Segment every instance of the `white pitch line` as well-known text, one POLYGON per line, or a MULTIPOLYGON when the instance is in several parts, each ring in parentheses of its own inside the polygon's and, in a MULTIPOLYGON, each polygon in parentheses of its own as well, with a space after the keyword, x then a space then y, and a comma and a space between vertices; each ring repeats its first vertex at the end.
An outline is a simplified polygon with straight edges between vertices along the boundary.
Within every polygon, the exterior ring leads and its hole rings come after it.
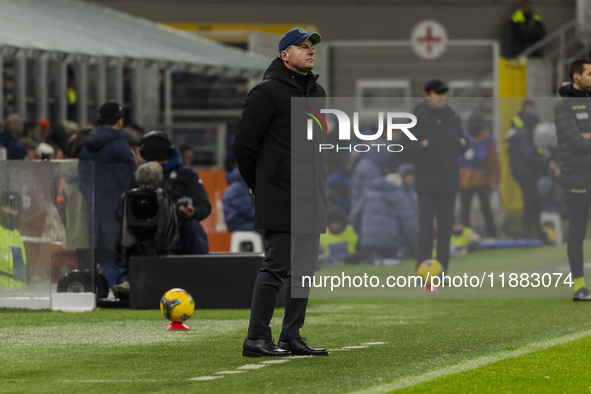
POLYGON ((289 361, 289 359, 281 359, 277 360, 270 360, 262 361, 261 364, 279 364, 284 363, 289 361))
POLYGON ((161 382, 164 380, 154 379, 115 379, 111 380, 103 379, 89 379, 85 380, 62 380, 59 382, 66 383, 118 383, 125 382, 129 383, 142 382, 161 382))
POLYGON ((420 375, 414 375, 403 377, 392 382, 371 387, 364 390, 357 391, 354 393, 384 393, 414 386, 440 378, 459 373, 475 369, 504 360, 525 355, 587 337, 591 336, 591 330, 581 332, 548 340, 526 344, 516 349, 502 351, 462 362, 446 367, 436 369, 420 375))
POLYGON ((244 373, 247 371, 240 371, 237 370, 233 371, 220 371, 215 373, 218 374, 223 375, 226 374, 235 374, 244 373))
POLYGON ((389 343, 387 342, 368 342, 361 344, 364 345, 369 346, 374 345, 383 345, 389 343))
POLYGON ((191 378, 187 380, 194 381, 204 381, 213 380, 221 378, 223 378, 223 376, 200 376, 202 377, 191 378))
POLYGON ((244 365, 237 367, 237 369, 241 369, 250 370, 259 369, 267 366, 267 364, 246 364, 248 365, 244 365))
POLYGON ((367 346, 346 346, 341 349, 361 349, 369 347, 367 346))

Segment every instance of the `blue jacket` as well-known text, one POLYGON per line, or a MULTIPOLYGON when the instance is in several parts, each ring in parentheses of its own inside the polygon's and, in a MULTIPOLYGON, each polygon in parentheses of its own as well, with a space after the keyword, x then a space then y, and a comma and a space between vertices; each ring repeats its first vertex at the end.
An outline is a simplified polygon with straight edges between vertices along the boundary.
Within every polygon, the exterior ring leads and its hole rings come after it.
POLYGON ((413 254, 416 250, 418 228, 418 213, 414 196, 391 182, 387 181, 383 176, 370 182, 363 198, 353 208, 351 215, 351 221, 360 238, 358 248, 397 248, 413 254))
POLYGON ((115 213, 119 198, 125 191, 129 179, 136 169, 136 165, 129 146, 121 132, 105 126, 97 126, 87 136, 83 147, 79 155, 79 187, 89 203, 94 196, 94 204, 88 204, 90 208, 94 207, 94 213, 89 212, 89 216, 94 214, 94 229, 95 247, 113 250, 119 225, 115 218, 115 213), (93 162, 90 166, 89 161, 93 162))
MULTIPOLYGON (((351 184, 351 209, 354 209, 363 196, 369 184, 377 178, 380 178, 384 176, 383 169, 387 163, 392 153, 388 152, 383 145, 379 152, 375 148, 366 153, 362 159, 357 164, 353 172, 351 184)), ((386 143, 384 141, 379 140, 374 142, 374 144, 386 143)))
POLYGON ((229 185, 225 191, 222 199, 223 203, 223 207, 224 217, 228 231, 232 232, 237 231, 252 231, 263 232, 254 229, 255 209, 253 196, 250 194, 249 189, 237 168, 228 174, 227 181, 229 185))

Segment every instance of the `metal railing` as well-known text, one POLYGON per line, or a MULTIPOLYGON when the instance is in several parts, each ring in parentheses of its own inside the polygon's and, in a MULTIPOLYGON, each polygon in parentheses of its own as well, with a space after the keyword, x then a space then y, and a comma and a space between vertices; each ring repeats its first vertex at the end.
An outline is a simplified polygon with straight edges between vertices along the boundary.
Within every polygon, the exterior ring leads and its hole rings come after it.
POLYGON ((555 67, 556 82, 555 86, 560 86, 565 79, 566 66, 573 58, 581 56, 586 52, 587 48, 583 47, 577 36, 577 20, 573 19, 565 24, 519 54, 515 58, 527 57, 538 51, 542 50, 543 58, 552 61, 555 67))

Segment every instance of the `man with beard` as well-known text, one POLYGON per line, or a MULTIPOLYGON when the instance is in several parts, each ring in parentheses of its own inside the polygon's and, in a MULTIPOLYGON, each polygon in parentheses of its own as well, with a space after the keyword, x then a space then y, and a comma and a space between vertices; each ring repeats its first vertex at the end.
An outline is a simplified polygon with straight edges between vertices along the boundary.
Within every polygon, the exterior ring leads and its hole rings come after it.
POLYGON ((591 297, 585 284, 584 273, 583 243, 586 233, 589 208, 591 199, 591 59, 577 59, 571 63, 569 71, 571 82, 563 84, 559 91, 562 98, 556 103, 554 110, 557 131, 558 151, 561 173, 561 184, 566 195, 568 212, 569 226, 567 253, 574 283, 574 290, 573 301, 590 301, 591 297))

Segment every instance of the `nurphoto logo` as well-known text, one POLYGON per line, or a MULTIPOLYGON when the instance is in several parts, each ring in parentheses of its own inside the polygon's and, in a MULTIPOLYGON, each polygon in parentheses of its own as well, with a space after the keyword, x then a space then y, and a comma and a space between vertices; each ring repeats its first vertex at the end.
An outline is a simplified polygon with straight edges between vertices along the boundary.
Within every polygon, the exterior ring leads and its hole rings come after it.
MULTIPOLYGON (((386 140, 393 141, 393 130, 401 130, 411 141, 418 141, 409 129, 413 128, 417 124, 417 120, 416 116, 410 113, 400 112, 378 112, 378 130, 372 134, 362 133, 359 129, 359 112, 353 112, 353 131, 354 135, 358 140, 365 141, 374 141, 382 138, 385 129, 386 140), (400 119, 406 119, 411 121, 408 123, 394 123, 400 119)), ((321 109, 320 112, 304 106, 305 111, 304 113, 310 117, 307 122, 307 140, 313 140, 313 135, 314 121, 319 126, 321 131, 328 130, 328 126, 326 121, 322 114, 330 114, 335 115, 338 123, 338 139, 342 141, 351 141, 351 121, 349 117, 345 112, 335 109, 321 109)), ((403 150, 402 144, 361 144, 349 145, 319 144, 319 151, 328 150, 366 152, 374 148, 379 151, 381 147, 385 147, 389 152, 399 152, 403 150)))

